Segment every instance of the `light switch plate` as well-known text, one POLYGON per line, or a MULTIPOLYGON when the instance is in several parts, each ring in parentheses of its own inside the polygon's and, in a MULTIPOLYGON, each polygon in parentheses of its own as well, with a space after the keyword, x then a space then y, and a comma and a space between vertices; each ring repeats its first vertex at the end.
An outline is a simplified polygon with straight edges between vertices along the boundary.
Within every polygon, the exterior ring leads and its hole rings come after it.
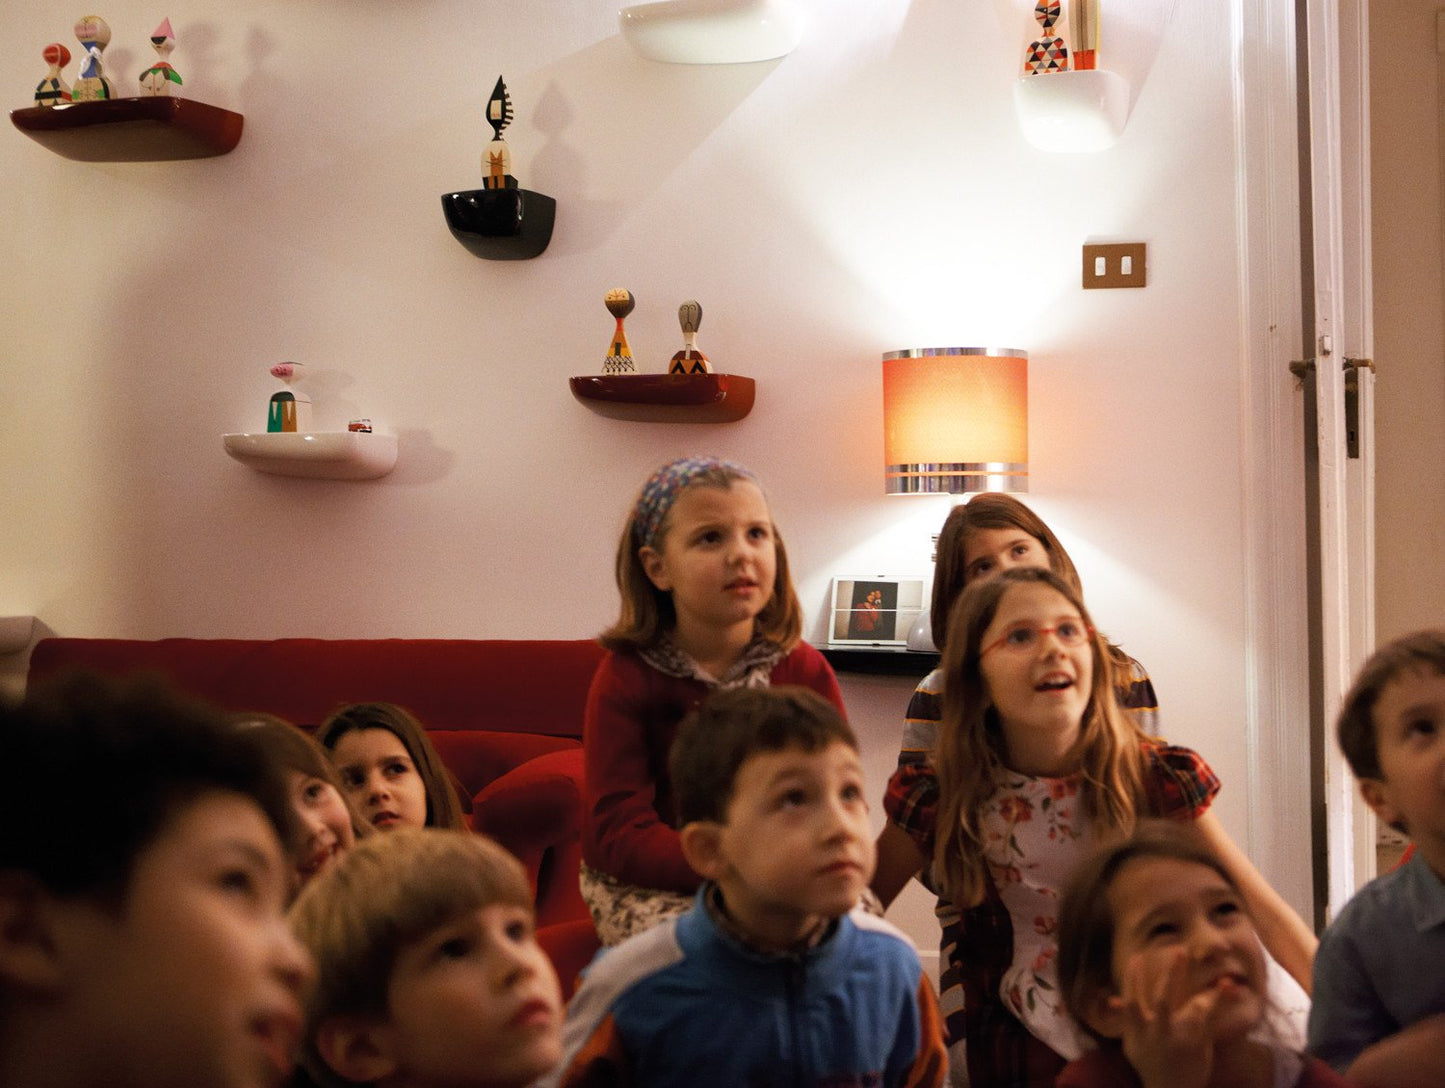
POLYGON ((1146 287, 1146 245, 1142 243, 1123 243, 1119 244, 1084 244, 1083 249, 1083 268, 1082 285, 1084 289, 1146 287), (1129 270, 1125 272, 1126 258, 1129 270))

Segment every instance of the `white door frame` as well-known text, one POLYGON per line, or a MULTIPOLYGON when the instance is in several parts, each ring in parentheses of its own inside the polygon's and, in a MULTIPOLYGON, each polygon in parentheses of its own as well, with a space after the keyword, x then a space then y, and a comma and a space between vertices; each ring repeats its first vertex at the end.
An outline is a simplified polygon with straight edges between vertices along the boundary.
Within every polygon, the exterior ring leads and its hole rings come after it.
MULTIPOLYGON (((1238 229, 1242 325, 1243 487, 1248 614, 1246 618, 1247 734, 1250 751, 1248 850, 1277 888, 1306 918, 1322 924, 1373 871, 1373 823, 1365 819, 1330 728, 1346 684, 1373 642, 1373 461, 1345 458, 1344 358, 1368 358, 1371 354, 1366 0, 1236 0, 1233 5, 1238 229), (1318 393, 1319 531, 1316 550, 1305 546, 1315 527, 1306 516, 1303 397, 1290 363, 1314 359, 1318 393), (1299 134, 1307 131, 1312 167, 1308 193, 1302 194, 1299 134), (1319 555, 1315 615, 1311 614, 1306 555, 1319 555), (1297 82, 1300 41, 1308 40, 1307 86, 1297 82), (1305 282, 1313 283, 1312 315, 1301 302, 1305 282), (1306 236, 1302 212, 1307 194, 1310 225, 1306 236), (1300 110, 1300 92, 1308 90, 1308 111, 1300 110)), ((1373 375, 1361 370, 1361 406, 1370 404, 1373 375)))

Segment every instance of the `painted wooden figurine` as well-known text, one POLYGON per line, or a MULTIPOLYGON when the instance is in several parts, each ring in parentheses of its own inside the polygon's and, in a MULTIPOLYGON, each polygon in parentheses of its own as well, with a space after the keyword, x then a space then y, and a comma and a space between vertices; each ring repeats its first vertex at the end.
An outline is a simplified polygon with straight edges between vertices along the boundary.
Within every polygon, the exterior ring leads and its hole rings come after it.
POLYGON ((712 373, 712 368, 706 355, 697 348, 697 333, 700 327, 702 312, 700 304, 694 300, 690 300, 680 305, 678 313, 679 321, 684 337, 684 347, 673 355, 669 369, 670 374, 697 374, 712 373))
POLYGON ((616 327, 604 364, 603 374, 631 373, 635 371, 635 366, 624 328, 624 319, 635 308, 635 298, 629 290, 622 288, 616 288, 608 291, 605 297, 605 306, 616 319, 616 327))
POLYGON ((487 104, 487 119, 494 131, 494 137, 487 146, 482 157, 484 189, 518 188, 518 181, 510 174, 511 164, 510 150, 501 135, 514 117, 509 93, 500 75, 487 104))
POLYGON ((171 25, 167 16, 151 35, 150 41, 158 56, 157 62, 140 74, 139 80, 142 94, 152 96, 169 96, 171 92, 171 85, 181 86, 183 81, 180 76, 167 60, 175 45, 175 40, 171 25))
POLYGON ((305 432, 311 430, 311 400, 307 394, 289 389, 292 381, 297 377, 296 368, 304 364, 290 362, 284 362, 270 367, 270 374, 286 383, 288 388, 273 395, 270 399, 267 432, 305 432))
POLYGON ((81 65, 77 81, 72 89, 72 99, 76 102, 107 100, 116 97, 114 85, 103 72, 102 53, 111 40, 111 30, 103 18, 93 15, 86 15, 76 22, 74 29, 76 36, 82 47, 81 65))
POLYGON ((1026 54, 1024 66, 1025 74, 1043 74, 1070 69, 1069 53, 1063 39, 1052 32, 1061 17, 1061 0, 1038 0, 1035 9, 1035 16, 1043 30, 1041 37, 1030 44, 1026 54))
POLYGON ((70 51, 61 43, 50 43, 43 50, 42 57, 49 66, 49 71, 36 87, 34 98, 36 107, 52 107, 60 103, 71 101, 72 95, 70 86, 61 75, 61 70, 71 59, 70 51))

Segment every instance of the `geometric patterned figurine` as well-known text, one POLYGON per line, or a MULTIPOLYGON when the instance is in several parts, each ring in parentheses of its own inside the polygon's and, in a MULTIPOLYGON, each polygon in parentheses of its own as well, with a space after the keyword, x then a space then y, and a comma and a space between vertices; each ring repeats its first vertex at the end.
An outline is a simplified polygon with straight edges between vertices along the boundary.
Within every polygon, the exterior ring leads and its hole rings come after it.
POLYGON ((634 362, 624 329, 624 319, 635 308, 635 298, 629 290, 622 288, 617 288, 608 291, 604 299, 607 310, 616 318, 616 327, 607 355, 604 360, 604 374, 630 373, 635 371, 634 362))
POLYGON ((295 369, 304 364, 285 362, 269 368, 269 373, 285 382, 288 388, 273 395, 270 399, 267 428, 268 433, 281 432, 291 433, 308 432, 311 428, 311 402, 309 396, 303 392, 294 392, 289 389, 290 384, 295 376, 295 369))
POLYGON ((1052 33, 1052 29, 1061 16, 1061 6, 1059 0, 1038 0, 1035 10, 1035 16, 1043 28, 1043 36, 1030 44, 1026 54, 1024 68, 1025 74, 1042 74, 1070 69, 1068 50, 1062 38, 1052 33))
POLYGON ((514 117, 509 95, 500 75, 487 105, 487 120, 494 130, 494 138, 488 145, 482 157, 483 187, 487 189, 518 188, 518 182, 510 173, 511 165, 510 152, 501 134, 514 117))
POLYGON ((34 98, 36 106, 49 107, 72 99, 71 88, 61 75, 61 69, 71 60, 71 54, 65 46, 59 43, 50 43, 43 50, 43 58, 50 67, 46 77, 37 85, 34 98))
POLYGON ((139 79, 142 95, 159 96, 169 96, 171 92, 171 84, 182 85, 182 78, 169 63, 167 58, 175 47, 175 39, 168 17, 155 30, 149 39, 159 58, 155 64, 141 73, 139 79))
POLYGON ((679 320, 684 336, 684 347, 672 357, 668 374, 682 374, 687 375, 711 373, 712 369, 708 359, 697 347, 697 334, 702 318, 702 310, 700 304, 693 299, 680 305, 678 313, 679 320))
POLYGON ((76 102, 106 100, 116 98, 114 86, 102 69, 102 52, 111 40, 111 31, 104 19, 93 15, 87 15, 78 20, 74 28, 76 36, 83 48, 79 77, 72 90, 72 99, 76 102))

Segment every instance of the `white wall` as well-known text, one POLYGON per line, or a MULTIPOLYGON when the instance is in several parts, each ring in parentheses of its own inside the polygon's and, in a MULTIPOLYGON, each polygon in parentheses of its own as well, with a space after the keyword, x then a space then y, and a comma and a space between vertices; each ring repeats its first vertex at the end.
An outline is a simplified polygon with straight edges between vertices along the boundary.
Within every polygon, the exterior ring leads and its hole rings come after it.
MULTIPOLYGON (((1094 156, 1051 156, 1022 141, 1010 89, 1035 25, 1026 0, 803 0, 812 22, 801 47, 782 61, 730 67, 673 67, 637 59, 615 32, 614 7, 599 0, 533 0, 524 6, 442 1, 412 4, 198 4, 170 12, 187 95, 245 113, 245 137, 230 156, 176 164, 86 164, 63 160, 13 130, 0 139, 4 397, 0 399, 0 614, 36 614, 61 635, 587 637, 614 615, 610 560, 626 503, 649 469, 678 454, 711 450, 759 470, 786 538, 815 639, 835 573, 923 571, 947 501, 882 497, 879 355, 895 348, 960 343, 1023 347, 1031 353, 1032 502, 1071 548, 1102 626, 1154 672, 1170 737, 1203 750, 1227 783, 1218 810, 1242 840, 1245 811, 1241 388, 1230 38, 1226 6, 1117 0, 1105 14, 1103 62, 1132 81, 1132 117, 1119 144, 1094 156), (700 343, 719 368, 756 377, 759 404, 747 420, 728 426, 639 425, 601 419, 571 400, 567 376, 599 370, 612 325, 601 296, 617 284, 638 296, 628 333, 642 369, 659 369, 679 344, 676 305, 696 297, 707 311, 700 343), (274 362, 304 361, 320 427, 365 414, 401 436, 397 471, 374 484, 264 478, 227 459, 219 435, 262 428, 274 362), (438 195, 479 185, 484 102, 501 72, 517 109, 507 136, 520 182, 559 201, 552 247, 531 262, 493 263, 472 257, 447 234, 438 195), (1079 247, 1088 241, 1146 241, 1147 289, 1082 292, 1079 247)), ((0 62, 12 107, 27 106, 47 41, 74 44, 69 15, 34 4, 0 9, 0 62)), ((846 680, 881 790, 908 690, 898 681, 846 680)), ((165 11, 118 0, 102 11, 115 32, 108 67, 124 89, 151 60, 147 37, 165 11)))
POLYGON ((1440 55, 1427 45, 1435 41, 1439 0, 1396 0, 1370 7, 1372 217, 1375 315, 1377 480, 1376 485, 1377 631, 1380 642, 1445 620, 1445 495, 1440 486, 1441 465, 1445 463, 1445 288, 1442 284, 1442 232, 1440 55), (1399 63, 1413 51, 1420 51, 1419 63, 1399 63))

